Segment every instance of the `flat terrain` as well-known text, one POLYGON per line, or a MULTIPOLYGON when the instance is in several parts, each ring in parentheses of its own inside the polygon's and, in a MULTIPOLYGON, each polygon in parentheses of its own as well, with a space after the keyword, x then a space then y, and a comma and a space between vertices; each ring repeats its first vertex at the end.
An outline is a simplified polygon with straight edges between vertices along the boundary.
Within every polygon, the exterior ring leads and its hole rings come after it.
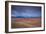
POLYGON ((12 18, 11 21, 12 25, 11 23, 12 28, 28 28, 37 27, 41 27, 41 18, 12 18))

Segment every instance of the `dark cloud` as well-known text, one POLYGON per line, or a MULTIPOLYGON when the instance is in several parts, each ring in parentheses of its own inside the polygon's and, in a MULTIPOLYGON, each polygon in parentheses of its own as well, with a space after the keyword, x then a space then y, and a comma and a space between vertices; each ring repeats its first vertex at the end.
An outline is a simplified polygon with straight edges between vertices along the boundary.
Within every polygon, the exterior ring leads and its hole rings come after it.
POLYGON ((41 7, 31 6, 16 6, 14 5, 10 8, 12 8, 11 11, 12 16, 16 17, 20 16, 27 17, 40 17, 41 15, 41 7))

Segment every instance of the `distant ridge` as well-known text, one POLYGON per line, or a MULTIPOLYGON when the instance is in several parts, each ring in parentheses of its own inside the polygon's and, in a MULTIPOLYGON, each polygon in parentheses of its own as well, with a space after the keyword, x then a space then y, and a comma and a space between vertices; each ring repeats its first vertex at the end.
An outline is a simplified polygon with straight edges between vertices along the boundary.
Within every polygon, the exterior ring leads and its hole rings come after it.
POLYGON ((28 17, 18 16, 16 17, 12 16, 12 18, 42 18, 40 17, 28 17))

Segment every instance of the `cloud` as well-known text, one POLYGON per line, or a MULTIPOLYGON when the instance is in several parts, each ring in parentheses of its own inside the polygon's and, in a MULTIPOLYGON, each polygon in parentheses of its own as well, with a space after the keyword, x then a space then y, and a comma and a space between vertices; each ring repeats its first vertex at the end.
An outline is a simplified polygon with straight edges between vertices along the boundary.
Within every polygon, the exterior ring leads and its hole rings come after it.
POLYGON ((11 6, 13 7, 12 10, 12 14, 11 12, 12 16, 18 17, 17 16, 29 17, 40 17, 41 15, 41 7, 30 7, 32 6, 28 7, 22 7, 18 6, 20 7, 11 6))

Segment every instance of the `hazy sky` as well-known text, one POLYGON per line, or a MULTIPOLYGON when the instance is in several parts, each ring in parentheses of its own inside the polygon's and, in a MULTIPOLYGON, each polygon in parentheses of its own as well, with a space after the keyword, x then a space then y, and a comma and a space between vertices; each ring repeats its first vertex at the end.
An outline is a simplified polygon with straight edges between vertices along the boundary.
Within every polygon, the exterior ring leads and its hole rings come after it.
POLYGON ((11 16, 17 17, 18 16, 29 17, 40 17, 41 15, 41 7, 37 7, 31 6, 16 6, 14 5, 10 8, 12 8, 11 12, 11 16))

